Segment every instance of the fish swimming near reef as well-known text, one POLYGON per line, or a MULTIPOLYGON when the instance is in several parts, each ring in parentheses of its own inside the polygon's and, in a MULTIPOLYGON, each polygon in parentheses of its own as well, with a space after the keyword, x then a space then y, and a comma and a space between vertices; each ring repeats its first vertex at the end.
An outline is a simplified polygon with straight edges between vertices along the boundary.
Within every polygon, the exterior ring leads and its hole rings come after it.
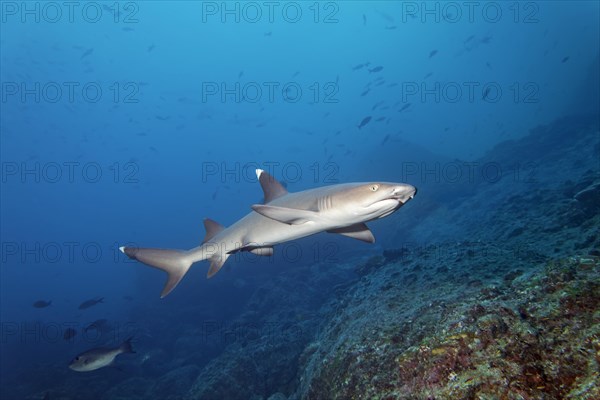
POLYGON ((67 341, 72 339, 77 335, 77 331, 76 330, 72 328, 67 328, 69 329, 66 329, 63 335, 63 339, 67 341))
POLYGON ((363 119, 357 127, 359 129, 360 129, 365 126, 370 122, 372 118, 371 116, 368 116, 364 118, 363 119))
POLYGON ((120 346, 112 348, 94 348, 80 354, 73 359, 69 366, 70 369, 79 372, 87 372, 96 370, 104 367, 113 365, 117 356, 126 353, 135 353, 132 347, 131 342, 132 338, 127 338, 120 346))
POLYGON ((45 308, 51 305, 52 301, 49 301, 39 300, 33 303, 33 307, 38 308, 45 308))
POLYGON ((284 186, 263 170, 257 169, 256 174, 264 193, 264 204, 251 205, 252 211, 234 224, 227 228, 210 219, 204 219, 206 235, 201 245, 188 251, 165 249, 128 247, 123 246, 119 249, 130 258, 164 271, 169 275, 160 297, 165 297, 174 289, 194 263, 204 260, 210 260, 207 278, 214 276, 232 254, 245 251, 261 256, 272 256, 274 245, 301 238, 321 232, 335 233, 373 244, 375 239, 365 222, 385 217, 393 213, 414 197, 418 189, 408 184, 381 182, 339 184, 316 188, 290 194, 284 186))
POLYGON ((97 299, 90 299, 83 302, 82 302, 78 308, 82 310, 85 309, 92 307, 99 303, 103 303, 103 297, 101 297, 97 299))

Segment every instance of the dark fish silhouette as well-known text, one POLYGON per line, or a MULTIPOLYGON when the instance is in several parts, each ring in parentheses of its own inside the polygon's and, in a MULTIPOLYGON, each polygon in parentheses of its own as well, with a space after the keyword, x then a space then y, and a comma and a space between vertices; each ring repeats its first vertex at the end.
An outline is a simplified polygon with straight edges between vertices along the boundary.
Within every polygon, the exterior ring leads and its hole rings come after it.
POLYGON ((84 328, 84 332, 87 332, 91 330, 95 330, 101 332, 105 332, 108 328, 108 320, 106 319, 99 319, 91 323, 84 328))
POLYGON ((401 112, 407 109, 411 106, 411 103, 408 103, 404 105, 398 112, 401 112))
POLYGON ((72 328, 67 328, 69 329, 66 329, 63 335, 63 339, 65 340, 69 340, 73 338, 77 335, 77 331, 76 330, 72 328))
POLYGON ((33 303, 33 307, 38 308, 45 308, 51 305, 52 301, 49 301, 39 300, 33 303))
POLYGON ((357 127, 360 129, 365 126, 370 122, 372 117, 370 116, 368 116, 364 118, 363 119, 357 127))
POLYGON ((432 76, 432 74, 434 73, 430 72, 426 74, 423 79, 426 79, 432 76))
POLYGON ((387 118, 384 116, 377 118, 375 122, 379 122, 384 120, 387 118))
POLYGON ((367 23, 367 19, 365 14, 362 15, 363 20, 363 24, 365 27, 367 23))
POLYGON ((487 87, 484 92, 482 96, 482 99, 485 100, 489 94, 491 89, 489 88, 491 87, 487 87))
POLYGON ((87 50, 81 55, 80 59, 82 59, 92 54, 94 50, 95 49, 91 48, 87 50))
POLYGON ((367 89, 361 93, 361 97, 363 97, 367 95, 369 93, 370 89, 367 89))
POLYGON ((436 50, 432 50, 429 55, 429 58, 431 58, 437 54, 439 52, 436 50))
POLYGON ((564 57, 561 61, 563 63, 567 62, 568 61, 570 57, 568 56, 564 57))
POLYGON ((80 304, 79 309, 83 310, 91 307, 94 306, 99 303, 103 303, 103 297, 98 298, 100 299, 91 299, 87 300, 80 304))
POLYGON ((383 145, 387 142, 390 137, 390 134, 387 134, 384 138, 382 142, 381 141, 381 145, 383 145))
POLYGON ((379 66, 375 67, 369 70, 370 73, 374 73, 379 72, 383 70, 383 66, 379 66))
POLYGON ((157 45, 153 44, 149 46, 147 50, 147 52, 151 52, 156 46, 157 45))

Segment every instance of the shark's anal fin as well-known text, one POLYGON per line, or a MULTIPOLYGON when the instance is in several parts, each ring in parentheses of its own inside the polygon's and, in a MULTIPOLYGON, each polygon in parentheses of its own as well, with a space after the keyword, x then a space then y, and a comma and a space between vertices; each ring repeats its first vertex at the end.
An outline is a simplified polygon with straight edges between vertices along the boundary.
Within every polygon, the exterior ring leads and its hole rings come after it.
POLYGON ((274 220, 280 222, 292 225, 297 225, 306 223, 312 221, 317 221, 319 218, 319 214, 313 211, 266 205, 260 205, 256 204, 251 206, 254 211, 266 217, 274 220))
POLYGON ((262 169, 257 169, 256 174, 264 193, 264 199, 265 205, 275 199, 288 194, 287 190, 273 177, 262 169))
POLYGON ((219 271, 226 261, 230 255, 230 254, 225 253, 227 254, 216 254, 212 256, 209 260, 210 260, 210 266, 209 270, 207 274, 207 278, 211 278, 213 276, 219 271))
POLYGON ((208 218, 205 219, 204 220, 204 224, 206 232, 206 234, 202 242, 203 243, 205 243, 211 239, 220 232, 226 228, 215 221, 208 218))
POLYGON ((339 234, 369 243, 374 243, 375 239, 372 233, 368 227, 363 223, 359 223, 350 226, 336 229, 329 230, 326 232, 339 234))

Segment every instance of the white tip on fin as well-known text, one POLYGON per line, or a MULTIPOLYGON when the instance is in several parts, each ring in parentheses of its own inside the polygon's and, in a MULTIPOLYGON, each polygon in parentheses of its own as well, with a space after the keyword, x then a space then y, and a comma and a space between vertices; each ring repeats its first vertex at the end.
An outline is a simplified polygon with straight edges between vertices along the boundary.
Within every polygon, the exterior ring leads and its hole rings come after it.
POLYGON ((125 253, 125 246, 121 246, 120 248, 119 246, 119 250, 123 253, 125 253))
POLYGON ((260 179, 261 174, 265 171, 261 169, 256 169, 255 173, 256 172, 257 179, 260 179))

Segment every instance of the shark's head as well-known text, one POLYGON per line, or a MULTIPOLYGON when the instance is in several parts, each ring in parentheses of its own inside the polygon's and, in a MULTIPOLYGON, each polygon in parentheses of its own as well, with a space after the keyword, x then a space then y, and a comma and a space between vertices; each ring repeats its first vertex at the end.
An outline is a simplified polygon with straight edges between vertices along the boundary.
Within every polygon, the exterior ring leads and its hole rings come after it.
POLYGON ((401 207, 417 193, 417 189, 412 185, 400 183, 380 182, 374 182, 370 183, 359 183, 351 184, 347 187, 331 195, 331 203, 345 212, 353 215, 364 222, 375 219, 382 218, 389 215, 401 207))

